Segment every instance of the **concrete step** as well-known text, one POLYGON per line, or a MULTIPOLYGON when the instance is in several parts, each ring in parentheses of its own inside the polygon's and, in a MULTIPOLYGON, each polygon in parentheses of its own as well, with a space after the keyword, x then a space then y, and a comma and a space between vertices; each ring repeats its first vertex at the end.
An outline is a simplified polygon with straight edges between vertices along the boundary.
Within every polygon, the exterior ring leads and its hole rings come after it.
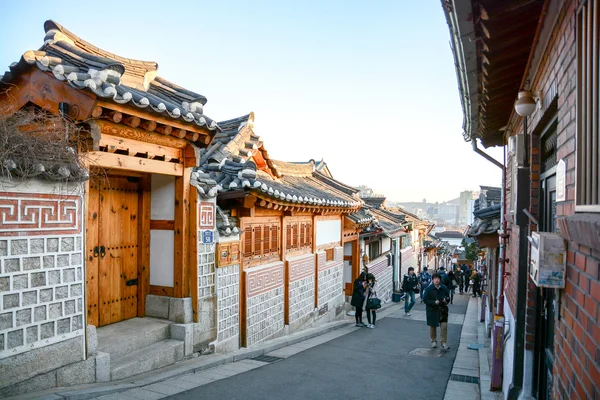
POLYGON ((184 342, 182 341, 168 339, 153 344, 116 359, 111 359, 111 381, 120 380, 172 364, 183 359, 184 351, 184 342))
POLYGON ((156 343, 170 338, 170 321, 153 318, 133 318, 128 320, 102 327, 97 329, 98 347, 98 351, 109 353, 112 359, 117 359, 156 343))

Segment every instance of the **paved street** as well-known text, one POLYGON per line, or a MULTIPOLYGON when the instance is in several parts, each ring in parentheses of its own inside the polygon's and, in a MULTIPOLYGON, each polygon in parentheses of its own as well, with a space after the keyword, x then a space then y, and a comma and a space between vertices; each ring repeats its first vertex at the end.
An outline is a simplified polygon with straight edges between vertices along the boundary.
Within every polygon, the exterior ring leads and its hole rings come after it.
POLYGON ((405 318, 403 308, 394 305, 388 316, 378 321, 376 329, 356 328, 344 328, 320 337, 272 352, 266 355, 281 358, 266 362, 248 360, 181 377, 173 382, 162 382, 143 389, 167 394, 179 391, 185 386, 192 389, 173 395, 171 399, 195 399, 200 398, 223 399, 355 399, 372 397, 392 399, 443 399, 454 360, 468 300, 468 296, 456 296, 451 309, 451 320, 449 326, 449 351, 429 350, 428 329, 425 324, 424 305, 417 303, 412 317, 405 318), (412 355, 408 353, 419 348, 440 357, 412 355), (317 344, 330 337, 336 337, 324 343, 317 344))

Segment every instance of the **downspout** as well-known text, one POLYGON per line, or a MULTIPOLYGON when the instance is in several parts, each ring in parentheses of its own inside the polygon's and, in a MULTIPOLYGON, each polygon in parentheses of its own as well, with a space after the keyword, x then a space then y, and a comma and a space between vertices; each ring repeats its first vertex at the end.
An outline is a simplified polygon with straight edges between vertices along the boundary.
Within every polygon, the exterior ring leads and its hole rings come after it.
POLYGON ((480 155, 489 161, 496 166, 504 170, 504 165, 477 147, 477 143, 476 139, 471 140, 473 151, 480 155))
POLYGON ((517 205, 516 210, 517 224, 519 228, 518 268, 517 275, 516 305, 515 338, 515 350, 513 360, 513 381, 510 386, 507 399, 517 399, 522 392, 524 372, 525 333, 526 311, 526 295, 528 279, 528 254, 529 246, 528 237, 530 220, 527 214, 530 204, 530 180, 529 149, 532 145, 527 142, 532 140, 532 134, 528 139, 528 124, 527 117, 523 117, 523 125, 525 148, 525 160, 524 167, 518 169, 517 205))

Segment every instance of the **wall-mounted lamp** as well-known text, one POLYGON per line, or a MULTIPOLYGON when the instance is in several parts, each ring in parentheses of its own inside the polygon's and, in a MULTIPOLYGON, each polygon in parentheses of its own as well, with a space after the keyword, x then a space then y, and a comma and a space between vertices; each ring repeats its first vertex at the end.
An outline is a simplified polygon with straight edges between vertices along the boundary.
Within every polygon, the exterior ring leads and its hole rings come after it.
POLYGON ((530 91, 520 91, 518 94, 518 98, 515 104, 515 111, 521 116, 527 117, 531 115, 535 111, 537 104, 537 100, 530 91))

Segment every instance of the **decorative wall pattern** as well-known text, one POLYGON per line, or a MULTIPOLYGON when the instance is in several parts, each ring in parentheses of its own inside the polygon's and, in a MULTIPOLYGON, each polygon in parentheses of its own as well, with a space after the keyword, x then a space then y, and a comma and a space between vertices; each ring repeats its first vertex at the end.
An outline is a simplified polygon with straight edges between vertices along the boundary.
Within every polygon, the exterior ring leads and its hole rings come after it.
POLYGON ((215 292, 215 252, 214 254, 215 244, 201 244, 201 236, 199 233, 200 240, 198 244, 198 298, 200 299, 212 296, 215 292))
POLYGON ((289 278, 289 322, 290 324, 313 311, 314 307, 315 285, 315 255, 311 253, 306 255, 294 258, 288 260, 289 278))
POLYGON ((0 237, 13 236, 27 236, 69 234, 81 233, 81 197, 75 196, 48 194, 16 193, 0 192, 0 237))
POLYGON ((83 274, 81 197, 72 196, 48 195, 21 193, 2 193, 0 197, 0 235, 5 238, 0 240, 0 359, 84 334, 83 319, 83 303, 84 289, 83 274))
POLYGON ((215 210, 215 206, 209 202, 199 202, 199 227, 205 229, 214 229, 215 210))
POLYGON ((270 264, 266 267, 256 267, 247 271, 246 276, 246 290, 248 298, 264 293, 278 287, 283 287, 284 276, 283 275, 283 262, 278 262, 276 263, 270 264))
POLYGON ((371 264, 368 265, 368 271, 374 274, 377 278, 377 275, 382 273, 388 266, 389 261, 387 257, 383 257, 381 258, 376 260, 371 264))
POLYGON ((335 260, 333 261, 325 262, 325 258, 323 253, 318 253, 319 266, 318 277, 318 307, 321 307, 327 303, 332 302, 336 305, 343 302, 344 291, 343 270, 343 247, 336 247, 335 252, 335 260))
POLYGON ((217 278, 216 282, 218 303, 218 312, 217 341, 224 341, 239 334, 239 290, 240 276, 239 272, 240 268, 238 263, 221 268, 218 268, 216 272, 217 278))
POLYGON ((377 295, 381 301, 387 302, 391 299, 391 295, 393 291, 393 267, 390 265, 382 271, 374 274, 377 282, 377 295))
POLYGON ((278 263, 267 267, 256 267, 251 271, 245 272, 246 276, 247 290, 247 307, 246 336, 247 346, 251 346, 268 338, 280 331, 284 326, 284 298, 283 275, 283 263, 278 263))

